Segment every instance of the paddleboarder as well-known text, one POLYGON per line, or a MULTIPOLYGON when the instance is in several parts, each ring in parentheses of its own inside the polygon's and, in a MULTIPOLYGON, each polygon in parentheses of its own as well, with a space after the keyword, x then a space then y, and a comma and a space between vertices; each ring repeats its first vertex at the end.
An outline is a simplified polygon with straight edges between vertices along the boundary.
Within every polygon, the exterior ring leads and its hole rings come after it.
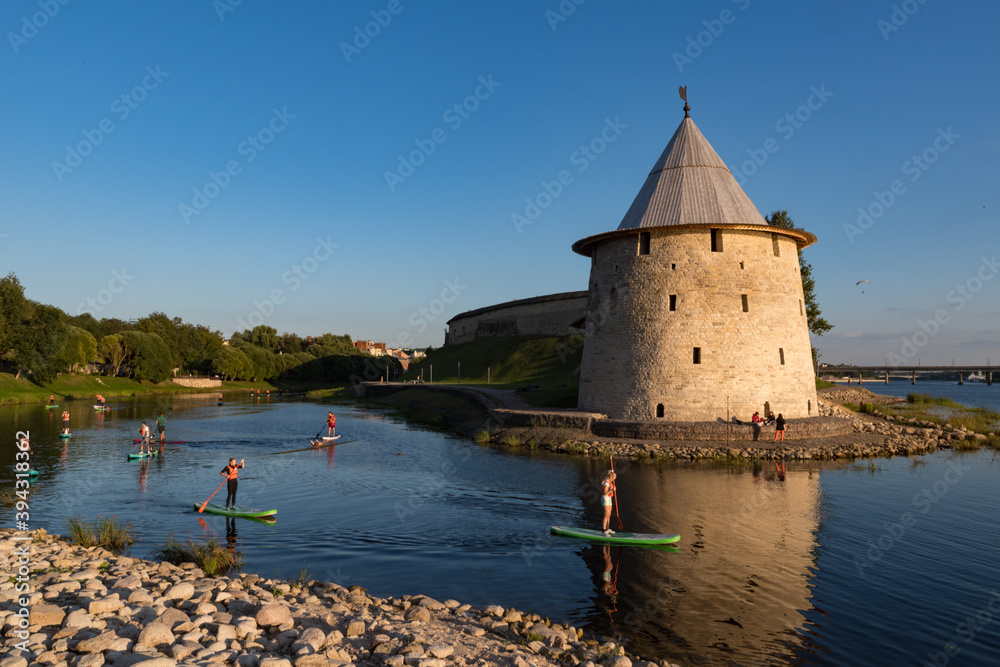
POLYGON ((328 430, 328 436, 330 437, 334 436, 335 428, 335 416, 333 412, 328 412, 327 422, 328 430))
POLYGON ((63 427, 62 432, 68 434, 69 432, 69 424, 70 414, 68 410, 64 410, 62 414, 62 421, 63 427))
POLYGON ((55 398, 54 394, 50 394, 50 396, 48 402, 49 405, 55 405, 55 398))
POLYGON ((141 455, 145 450, 147 454, 152 454, 150 443, 150 430, 145 421, 143 421, 140 428, 138 430, 141 439, 140 450, 141 455))
POLYGON ((162 410, 158 417, 156 420, 156 425, 158 432, 161 445, 164 443, 165 435, 165 431, 166 419, 162 410))
POLYGON ((613 498, 616 488, 615 482, 616 478, 616 473, 609 470, 601 484, 601 502, 604 512, 602 526, 602 531, 605 536, 610 536, 616 533, 610 529, 610 521, 613 502, 613 498))
POLYGON ((227 509, 236 507, 235 502, 238 485, 238 469, 245 467, 245 462, 241 459, 238 465, 235 458, 230 458, 229 463, 220 473, 227 481, 227 497, 225 503, 227 509))

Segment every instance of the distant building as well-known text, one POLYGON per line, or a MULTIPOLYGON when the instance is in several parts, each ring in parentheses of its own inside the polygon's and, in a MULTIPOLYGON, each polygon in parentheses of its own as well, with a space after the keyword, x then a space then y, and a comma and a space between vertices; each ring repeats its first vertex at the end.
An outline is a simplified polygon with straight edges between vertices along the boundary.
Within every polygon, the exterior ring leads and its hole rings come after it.
POLYGON ((531 335, 567 336, 582 331, 587 309, 587 291, 577 291, 522 299, 476 309, 459 314, 449 320, 444 344, 459 344, 485 337, 531 335))

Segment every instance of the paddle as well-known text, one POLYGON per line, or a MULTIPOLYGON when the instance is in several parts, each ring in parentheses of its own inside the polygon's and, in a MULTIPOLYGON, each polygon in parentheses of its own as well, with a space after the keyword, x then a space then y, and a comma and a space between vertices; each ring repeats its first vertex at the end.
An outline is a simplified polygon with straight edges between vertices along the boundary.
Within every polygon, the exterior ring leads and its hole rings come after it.
POLYGON ((223 485, 225 485, 228 480, 229 479, 225 479, 216 490, 201 506, 198 510, 199 513, 202 513, 205 509, 208 503, 217 492, 221 489, 223 485))
MULTIPOLYGON (((617 499, 616 488, 613 487, 613 496, 615 511, 617 522, 619 526, 619 530, 623 530, 623 526, 618 512, 617 499)), ((611 471, 614 472, 613 457, 609 457, 611 466, 611 471)))

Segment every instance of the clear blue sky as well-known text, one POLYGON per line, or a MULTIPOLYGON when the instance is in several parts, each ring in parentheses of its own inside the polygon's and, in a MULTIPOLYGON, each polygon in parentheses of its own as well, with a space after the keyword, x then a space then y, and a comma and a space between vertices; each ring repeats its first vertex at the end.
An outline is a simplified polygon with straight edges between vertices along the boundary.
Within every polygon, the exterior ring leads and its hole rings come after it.
POLYGON ((1000 363, 1000 269, 982 261, 1000 253, 997 230, 1000 82, 1000 7, 996 3, 927 1, 889 2, 584 2, 241 2, 100 3, 12 0, 2 4, 0 215, 0 272, 15 271, 33 300, 125 319, 159 311, 230 333, 246 321, 306 335, 331 332, 398 343, 441 345, 446 320, 459 312, 511 299, 586 288, 590 262, 569 250, 574 240, 616 227, 682 116, 677 86, 687 84, 693 118, 763 214, 782 208, 820 240, 804 254, 814 269, 822 314, 837 328, 817 341, 825 362, 882 363, 891 352, 912 363, 1000 363), (527 226, 511 222, 564 169, 573 178, 527 226), (844 231, 897 180, 897 195, 858 235, 844 231), (599 155, 575 153, 603 134, 613 139, 599 155), (933 164, 907 163, 926 151, 933 164), (399 165, 415 151, 416 166, 399 165))

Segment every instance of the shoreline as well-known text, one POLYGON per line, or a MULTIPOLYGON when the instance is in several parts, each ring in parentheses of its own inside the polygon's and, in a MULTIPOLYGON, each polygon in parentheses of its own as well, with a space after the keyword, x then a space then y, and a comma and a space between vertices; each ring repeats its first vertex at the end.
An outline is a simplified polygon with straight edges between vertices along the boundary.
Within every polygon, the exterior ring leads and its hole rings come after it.
POLYGON ((247 667, 322 667, 337 665, 372 665, 436 667, 455 665, 499 665, 547 667, 569 664, 593 667, 595 663, 617 667, 670 667, 669 661, 652 662, 628 656, 621 645, 584 637, 583 630, 492 604, 480 610, 454 600, 438 601, 422 595, 381 598, 367 595, 363 587, 312 580, 297 582, 242 573, 208 577, 192 563, 174 564, 114 555, 101 547, 84 548, 40 529, 29 533, 0 528, 0 547, 6 571, 13 574, 26 566, 32 577, 31 591, 17 592, 14 581, 0 581, 0 621, 8 641, 0 661, 2 667, 27 667, 30 663, 90 667, 111 664, 116 667, 226 664, 247 667))

